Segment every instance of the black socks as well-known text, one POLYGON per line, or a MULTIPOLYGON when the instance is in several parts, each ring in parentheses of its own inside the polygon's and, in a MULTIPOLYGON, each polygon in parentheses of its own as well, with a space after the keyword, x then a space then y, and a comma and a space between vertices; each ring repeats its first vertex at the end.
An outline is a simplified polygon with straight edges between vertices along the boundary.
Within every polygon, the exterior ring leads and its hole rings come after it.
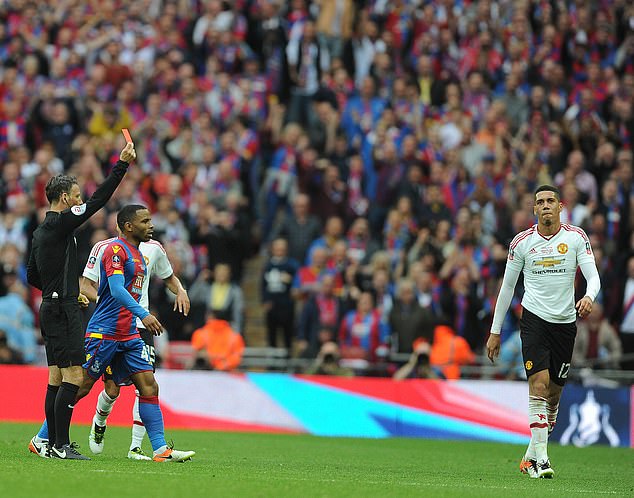
POLYGON ((70 444, 69 429, 76 395, 80 387, 67 382, 62 382, 56 397, 55 402, 54 416, 55 420, 55 447, 60 448, 65 444, 70 444))
POLYGON ((48 431, 48 436, 49 442, 52 446, 56 441, 55 420, 55 402, 57 394, 59 390, 60 386, 55 386, 48 384, 45 399, 45 414, 47 423, 48 431))

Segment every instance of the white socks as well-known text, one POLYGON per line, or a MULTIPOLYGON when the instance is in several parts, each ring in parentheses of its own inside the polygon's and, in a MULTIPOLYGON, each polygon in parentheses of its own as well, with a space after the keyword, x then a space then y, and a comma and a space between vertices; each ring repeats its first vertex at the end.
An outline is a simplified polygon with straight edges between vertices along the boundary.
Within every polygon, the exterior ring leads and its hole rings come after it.
POLYGON ((548 424, 548 434, 550 435, 554 429, 556 423, 557 415, 558 415, 559 401, 555 404, 548 404, 547 408, 548 424))
MULTIPOLYGON (((133 412, 132 439, 130 449, 138 448, 142 447, 142 442, 146 432, 139 413, 139 394, 137 390, 135 400, 133 407, 133 412)), ((111 411, 116 400, 116 398, 112 398, 103 390, 99 395, 95 414, 93 420, 93 422, 100 426, 105 426, 106 424, 107 418, 111 411)))
POLYGON ((143 439, 146 433, 146 430, 141 419, 139 412, 139 394, 138 390, 134 390, 136 395, 133 407, 133 418, 132 435, 132 439, 130 447, 130 450, 137 448, 141 448, 143 439))
POLYGON ((548 460, 547 449, 549 421, 548 412, 547 408, 548 404, 546 398, 535 396, 529 396, 529 422, 531 433, 531 440, 526 455, 526 459, 533 459, 542 462, 548 460))
POLYGON ((105 426, 106 424, 107 418, 111 411, 116 400, 116 398, 112 398, 103 390, 99 395, 95 414, 93 418, 93 422, 100 426, 105 426))

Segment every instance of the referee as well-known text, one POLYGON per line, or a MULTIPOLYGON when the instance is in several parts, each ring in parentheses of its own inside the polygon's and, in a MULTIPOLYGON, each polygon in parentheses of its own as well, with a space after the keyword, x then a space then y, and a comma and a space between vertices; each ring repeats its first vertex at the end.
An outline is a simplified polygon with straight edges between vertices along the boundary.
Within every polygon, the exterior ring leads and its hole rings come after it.
POLYGON ((76 394, 83 381, 84 343, 80 305, 87 305, 87 299, 80 295, 76 240, 73 232, 83 223, 106 204, 124 177, 130 162, 137 157, 132 143, 127 143, 110 174, 87 201, 83 203, 80 188, 75 177, 60 175, 52 177, 46 185, 46 195, 51 207, 43 221, 34 231, 31 251, 27 268, 28 283, 42 291, 42 303, 40 307, 40 327, 44 341, 49 369, 48 385, 45 400, 45 411, 49 434, 48 447, 39 452, 41 456, 68 459, 87 459, 76 450, 76 445, 70 443, 69 430, 76 394))

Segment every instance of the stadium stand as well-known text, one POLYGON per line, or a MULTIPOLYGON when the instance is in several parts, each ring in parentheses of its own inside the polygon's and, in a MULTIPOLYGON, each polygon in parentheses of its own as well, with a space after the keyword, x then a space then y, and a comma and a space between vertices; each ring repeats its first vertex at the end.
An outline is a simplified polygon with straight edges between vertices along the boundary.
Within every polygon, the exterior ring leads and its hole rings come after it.
MULTIPOLYGON (((632 137, 634 126, 634 5, 620 0, 544 2, 515 1, 375 0, 173 0, 71 0, 42 2, 2 2, 0 12, 0 301, 18 298, 28 305, 27 317, 18 323, 1 313, 11 360, 38 363, 32 336, 41 342, 37 325, 38 294, 26 286, 25 267, 32 231, 48 207, 43 188, 49 176, 63 171, 77 176, 85 194, 93 192, 122 142, 121 127, 131 129, 139 159, 109 205, 76 233, 82 266, 92 243, 114 234, 113 212, 128 202, 144 203, 152 210, 156 238, 164 244, 176 272, 187 287, 219 263, 229 264, 232 281, 244 290, 244 367, 302 371, 325 342, 341 340, 346 319, 361 334, 371 316, 377 323, 377 340, 366 360, 387 365, 382 374, 389 375, 412 353, 410 340, 389 325, 390 310, 399 304, 396 289, 404 279, 413 282, 418 307, 465 339, 477 360, 461 369, 464 376, 508 377, 507 370, 486 368, 480 362, 511 236, 532 223, 532 191, 538 184, 552 182, 561 187, 565 201, 564 221, 581 225, 591 238, 604 286, 599 298, 622 346, 619 368, 601 369, 602 348, 592 349, 587 368, 621 382, 631 382, 634 369, 634 312, 631 308, 634 270, 632 137), (297 323, 306 302, 317 302, 318 323, 306 329, 312 336, 295 335, 290 351, 269 343, 266 327, 268 308, 260 301, 263 282, 292 295, 297 323), (281 236, 289 241, 289 256, 296 259, 297 273, 275 270, 263 275, 271 240, 281 236), (335 304, 319 294, 323 275, 334 275, 335 304), (366 290, 374 299, 366 315, 351 316, 366 290), (308 212, 297 214, 294 203, 304 193, 309 197, 308 212)), ((197 305, 186 319, 172 312, 170 297, 160 282, 152 282, 150 302, 169 332, 170 343, 163 367, 188 368, 188 340, 205 319, 205 303, 197 305)), ((502 331, 503 341, 512 340, 517 327, 519 293, 502 331)), ((358 361, 359 349, 342 348, 343 359, 358 361)), ((416 335, 433 337, 431 324, 416 335)))

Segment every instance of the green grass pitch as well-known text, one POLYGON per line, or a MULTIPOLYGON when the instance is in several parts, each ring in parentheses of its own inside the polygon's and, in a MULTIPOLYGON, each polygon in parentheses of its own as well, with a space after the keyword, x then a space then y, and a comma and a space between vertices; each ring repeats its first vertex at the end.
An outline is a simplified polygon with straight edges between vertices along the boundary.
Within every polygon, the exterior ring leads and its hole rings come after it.
MULTIPOLYGON (((110 426, 106 436, 104 453, 88 462, 44 460, 28 452, 27 443, 38 427, 31 424, 4 424, 0 425, 0 496, 4 498, 39 497, 81 498, 168 497, 302 497, 516 497, 634 497, 634 449, 597 447, 583 448, 551 446, 549 453, 556 475, 554 480, 531 479, 519 473, 518 461, 524 450, 521 446, 488 443, 435 441, 419 439, 367 439, 325 438, 310 436, 181 431, 169 431, 168 437, 173 437, 177 448, 196 450, 194 461, 178 464, 130 461, 126 458, 130 429, 110 426)), ((87 442, 89 427, 74 426, 71 434, 79 443, 84 454, 90 455, 87 442)), ((151 450, 146 439, 144 450, 151 450)))

